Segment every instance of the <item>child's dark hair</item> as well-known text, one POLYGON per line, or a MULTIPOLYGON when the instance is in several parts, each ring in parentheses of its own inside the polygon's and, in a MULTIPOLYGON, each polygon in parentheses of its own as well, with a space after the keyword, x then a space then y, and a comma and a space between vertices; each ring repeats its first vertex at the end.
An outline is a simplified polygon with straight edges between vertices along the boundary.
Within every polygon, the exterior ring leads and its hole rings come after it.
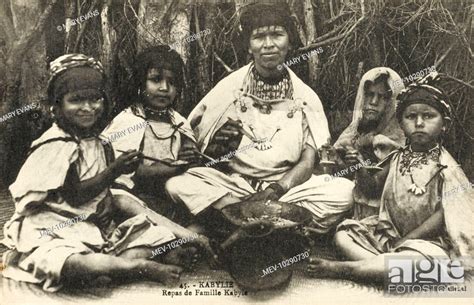
POLYGON ((149 70, 154 68, 161 69, 166 69, 172 71, 174 74, 176 81, 175 85, 177 90, 177 96, 180 95, 184 86, 184 63, 181 57, 177 52, 166 45, 160 45, 158 46, 150 47, 139 53, 135 61, 133 74, 132 78, 131 95, 135 102, 142 102, 140 92, 145 92, 145 86, 148 73, 149 70))
POLYGON ((433 86, 428 85, 424 84, 418 84, 414 85, 411 85, 401 92, 397 98, 399 101, 397 105, 396 113, 398 121, 401 122, 403 115, 404 110, 410 105, 415 104, 423 103, 428 105, 436 109, 441 115, 445 119, 450 119, 451 115, 451 108, 447 102, 447 98, 444 94, 440 89, 433 86))

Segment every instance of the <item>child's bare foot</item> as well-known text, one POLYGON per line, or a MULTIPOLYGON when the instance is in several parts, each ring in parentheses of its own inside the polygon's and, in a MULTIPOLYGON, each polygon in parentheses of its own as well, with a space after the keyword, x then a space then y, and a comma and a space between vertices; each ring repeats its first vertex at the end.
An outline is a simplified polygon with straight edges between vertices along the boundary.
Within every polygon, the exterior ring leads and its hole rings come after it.
POLYGON ((200 234, 204 234, 206 230, 205 229, 203 226, 196 223, 193 223, 187 227, 187 229, 195 233, 200 234))
POLYGON ((346 278, 349 266, 344 262, 332 261, 320 258, 313 256, 311 256, 307 265, 307 269, 306 270, 309 275, 313 277, 322 278, 346 278))
POLYGON ((168 286, 173 286, 177 284, 179 280, 181 271, 184 269, 178 266, 162 264, 147 260, 143 260, 140 264, 137 271, 147 279, 154 281, 160 282, 168 286))
POLYGON ((184 246, 178 247, 172 250, 165 255, 162 261, 167 264, 177 265, 182 267, 187 270, 193 270, 195 267, 200 257, 200 255, 197 248, 190 246, 184 246))

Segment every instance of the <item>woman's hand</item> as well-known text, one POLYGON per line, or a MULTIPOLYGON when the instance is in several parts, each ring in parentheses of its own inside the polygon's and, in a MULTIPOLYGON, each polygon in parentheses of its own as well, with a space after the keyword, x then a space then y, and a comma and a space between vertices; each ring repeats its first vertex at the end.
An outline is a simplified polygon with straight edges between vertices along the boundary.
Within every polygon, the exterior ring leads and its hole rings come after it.
POLYGON ((252 194, 248 199, 247 197, 246 201, 267 201, 269 200, 278 201, 279 198, 274 189, 268 188, 267 188, 265 190, 252 194))
POLYGON ((223 156, 230 152, 237 150, 240 144, 242 137, 242 125, 241 121, 236 121, 229 119, 221 128, 216 131, 211 140, 205 151, 205 153, 213 158, 218 159, 223 156))
POLYGON ((242 135, 241 130, 243 126, 240 120, 236 121, 230 119, 215 133, 214 138, 215 142, 220 142, 221 144, 225 144, 230 140, 234 138, 241 137, 242 135))
POLYGON ((181 160, 186 161, 193 164, 199 164, 201 161, 200 155, 197 152, 197 148, 195 144, 191 140, 187 139, 185 139, 178 154, 178 159, 181 160))
POLYGON ((229 119, 215 134, 213 138, 213 142, 218 145, 225 147, 229 151, 233 151, 237 150, 239 145, 241 141, 242 135, 243 135, 241 131, 243 126, 240 120, 238 121, 231 120, 229 119))

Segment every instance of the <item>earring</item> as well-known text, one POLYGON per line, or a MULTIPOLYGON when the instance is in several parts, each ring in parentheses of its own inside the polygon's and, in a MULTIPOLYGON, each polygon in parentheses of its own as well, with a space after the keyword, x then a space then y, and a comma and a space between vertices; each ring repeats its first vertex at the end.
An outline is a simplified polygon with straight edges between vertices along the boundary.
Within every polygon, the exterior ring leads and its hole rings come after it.
POLYGON ((56 120, 55 109, 55 107, 54 106, 50 106, 49 109, 49 113, 52 119, 56 120))

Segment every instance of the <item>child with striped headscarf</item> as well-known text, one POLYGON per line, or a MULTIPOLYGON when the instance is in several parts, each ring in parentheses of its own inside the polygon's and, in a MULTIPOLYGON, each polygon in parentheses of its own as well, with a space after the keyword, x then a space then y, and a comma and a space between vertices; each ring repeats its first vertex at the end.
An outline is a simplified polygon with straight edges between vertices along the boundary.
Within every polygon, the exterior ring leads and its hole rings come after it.
POLYGON ((5 226, 5 238, 2 242, 9 247, 2 260, 6 266, 3 276, 17 280, 40 284, 46 291, 56 291, 69 281, 77 285, 78 281, 93 283, 95 279, 128 278, 134 279, 143 278, 168 284, 177 282, 183 267, 191 267, 195 261, 197 249, 193 247, 173 249, 164 255, 154 257, 154 261, 150 259, 154 248, 177 238, 195 236, 187 230, 146 208, 140 200, 125 192, 115 195, 110 192, 110 186, 117 177, 136 168, 140 159, 140 152, 128 151, 115 160, 112 150, 97 136, 106 124, 109 105, 105 89, 106 78, 101 63, 95 59, 81 54, 67 54, 58 58, 51 63, 48 91, 49 100, 56 122, 32 144, 27 158, 10 190, 15 203, 15 213, 5 226))

